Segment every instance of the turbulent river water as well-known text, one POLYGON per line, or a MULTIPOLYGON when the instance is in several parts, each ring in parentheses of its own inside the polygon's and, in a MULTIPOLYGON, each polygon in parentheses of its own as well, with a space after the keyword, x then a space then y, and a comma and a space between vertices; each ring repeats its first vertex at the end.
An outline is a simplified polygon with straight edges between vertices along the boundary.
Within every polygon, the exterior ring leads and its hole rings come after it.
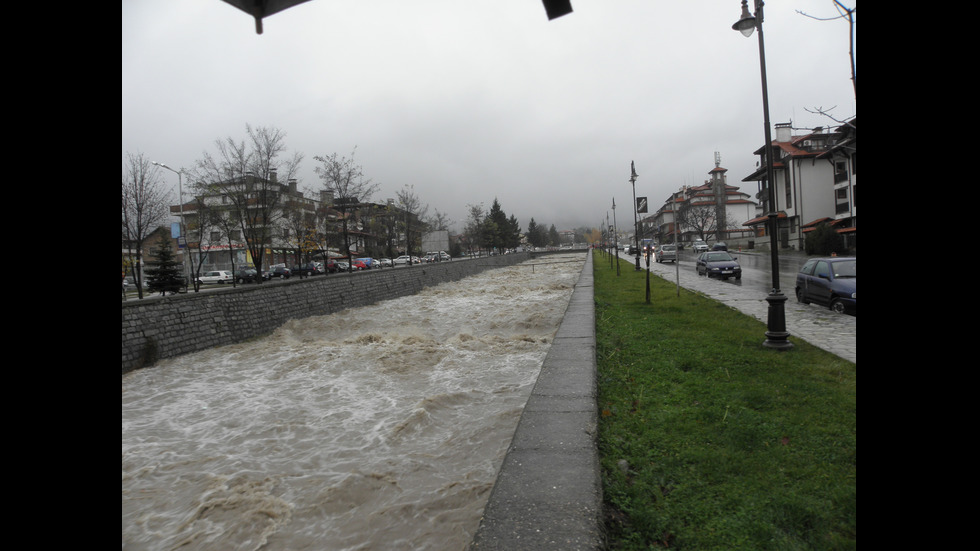
POLYGON ((426 289, 415 295, 329 315, 290 321, 267 337, 166 360, 122 376, 122 550, 464 550, 472 538, 509 443, 582 268, 582 254, 548 256, 426 289))

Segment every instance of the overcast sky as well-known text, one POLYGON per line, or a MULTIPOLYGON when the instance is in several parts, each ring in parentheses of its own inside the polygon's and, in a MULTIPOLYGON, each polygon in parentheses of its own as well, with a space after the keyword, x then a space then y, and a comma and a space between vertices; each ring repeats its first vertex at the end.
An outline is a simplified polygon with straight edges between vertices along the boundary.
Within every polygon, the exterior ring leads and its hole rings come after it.
MULTIPOLYGON (((541 0, 312 0, 266 18, 259 36, 253 18, 221 0, 122 0, 122 157, 137 153, 174 168, 190 169, 219 138, 246 139, 246 125, 284 130, 288 148, 305 156, 298 181, 300 190, 320 189, 314 155, 351 155, 381 190, 370 200, 382 202, 409 184, 429 210, 447 214, 461 231, 471 203, 488 209, 496 197, 507 215, 515 215, 525 230, 530 219, 562 229, 598 226, 615 213, 620 228, 632 224, 631 160, 637 168, 636 197, 647 197, 653 211, 682 185, 701 185, 719 153, 730 183, 754 195, 757 183, 740 181, 754 170, 764 134, 758 36, 747 38, 730 28, 741 14, 740 0, 571 0, 574 12, 549 22, 541 0)), ((827 19, 838 14, 832 0, 769 0, 765 6, 764 32, 771 123, 791 122, 799 129, 836 125, 831 119, 808 112, 823 107, 841 121, 856 114, 849 62, 849 27, 845 20, 817 21, 798 12, 827 19)), ((162 178, 177 190, 177 174, 161 170, 162 178)))

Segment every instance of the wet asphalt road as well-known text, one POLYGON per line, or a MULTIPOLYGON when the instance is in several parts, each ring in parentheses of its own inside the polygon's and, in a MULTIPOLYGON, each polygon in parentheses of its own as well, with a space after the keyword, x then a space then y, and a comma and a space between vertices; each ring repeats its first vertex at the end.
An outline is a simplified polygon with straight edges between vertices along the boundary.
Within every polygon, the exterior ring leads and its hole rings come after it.
MULTIPOLYGON (((742 280, 719 280, 697 275, 694 265, 694 255, 689 251, 681 251, 680 262, 676 265, 670 262, 660 263, 651 260, 650 265, 651 274, 659 276, 684 288, 699 292, 735 308, 765 323, 768 319, 769 303, 765 300, 772 288, 772 275, 770 267, 770 256, 768 252, 728 251, 737 259, 743 270, 742 280)), ((784 304, 787 331, 791 334, 788 340, 802 339, 856 364, 856 315, 837 314, 817 304, 803 305, 796 300, 794 290, 796 273, 806 260, 807 256, 796 253, 780 253, 780 292, 788 298, 784 304)), ((621 258, 627 259, 635 267, 635 256, 628 256, 621 253, 621 258)), ((640 268, 646 269, 646 260, 641 255, 640 268)))

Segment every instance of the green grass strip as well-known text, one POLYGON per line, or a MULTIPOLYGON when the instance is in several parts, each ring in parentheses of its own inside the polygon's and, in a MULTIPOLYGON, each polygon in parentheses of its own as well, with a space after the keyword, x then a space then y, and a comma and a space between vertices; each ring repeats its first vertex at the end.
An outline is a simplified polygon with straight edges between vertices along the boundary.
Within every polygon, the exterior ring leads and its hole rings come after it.
POLYGON ((764 347, 766 324, 707 297, 681 288, 656 276, 650 276, 651 300, 647 305, 645 272, 622 260, 619 276, 606 255, 597 252, 594 262, 598 378, 599 440, 609 550, 679 549, 684 550, 831 550, 856 548, 856 365, 791 336, 792 350, 779 351, 764 347))

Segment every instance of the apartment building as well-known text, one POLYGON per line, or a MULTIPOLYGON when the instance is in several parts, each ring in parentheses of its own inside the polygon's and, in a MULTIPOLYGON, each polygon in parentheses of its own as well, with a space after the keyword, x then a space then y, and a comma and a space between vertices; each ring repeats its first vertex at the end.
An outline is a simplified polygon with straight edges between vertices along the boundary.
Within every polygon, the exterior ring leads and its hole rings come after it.
POLYGON ((856 239, 856 208, 854 202, 856 187, 856 118, 833 132, 825 132, 820 128, 795 136, 790 122, 775 125, 776 135, 772 143, 755 151, 759 158, 757 169, 744 178, 743 182, 757 182, 756 198, 761 206, 758 217, 744 222, 745 227, 753 228, 758 236, 768 236, 767 222, 771 211, 777 213, 777 242, 780 248, 803 250, 805 234, 823 221, 830 221, 842 233, 847 235, 853 249, 856 239), (770 209, 766 155, 772 155, 774 177, 775 205, 770 209))

